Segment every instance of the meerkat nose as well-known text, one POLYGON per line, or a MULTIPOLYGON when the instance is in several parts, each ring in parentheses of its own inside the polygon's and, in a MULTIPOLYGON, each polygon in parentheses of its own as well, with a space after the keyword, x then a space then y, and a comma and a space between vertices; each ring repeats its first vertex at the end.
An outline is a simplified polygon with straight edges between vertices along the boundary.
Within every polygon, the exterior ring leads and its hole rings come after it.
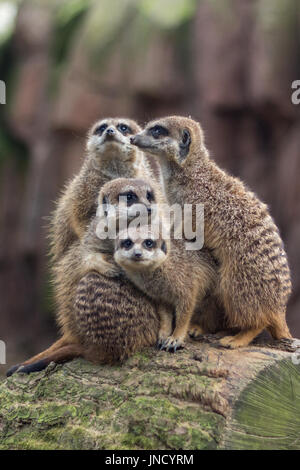
POLYGON ((136 250, 134 253, 134 257, 138 259, 142 257, 142 252, 140 250, 136 250))
POLYGON ((151 208, 147 208, 147 211, 149 215, 152 213, 152 209, 151 208))
POLYGON ((130 138, 130 143, 134 145, 136 141, 135 136, 134 136, 130 138))
POLYGON ((115 134, 115 130, 113 128, 109 128, 108 130, 107 128, 106 134, 110 136, 114 135, 115 134))

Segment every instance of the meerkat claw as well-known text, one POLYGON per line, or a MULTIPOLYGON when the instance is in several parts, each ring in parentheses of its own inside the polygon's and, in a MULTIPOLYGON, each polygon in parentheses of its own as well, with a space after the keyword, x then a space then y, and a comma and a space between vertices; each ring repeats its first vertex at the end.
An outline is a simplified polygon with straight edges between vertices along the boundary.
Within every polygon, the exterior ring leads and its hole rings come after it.
POLYGON ((164 338, 160 338, 157 340, 156 347, 157 349, 161 350, 164 342, 165 340, 164 338))
POLYGON ((175 339, 171 337, 168 337, 163 343, 160 349, 171 353, 175 353, 178 350, 183 348, 183 345, 180 339, 175 339))

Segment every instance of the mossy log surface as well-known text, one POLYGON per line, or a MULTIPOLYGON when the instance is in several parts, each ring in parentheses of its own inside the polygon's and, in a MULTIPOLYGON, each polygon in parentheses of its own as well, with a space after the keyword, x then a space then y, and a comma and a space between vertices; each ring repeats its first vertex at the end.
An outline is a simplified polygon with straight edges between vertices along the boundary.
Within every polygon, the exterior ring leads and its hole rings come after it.
MULTIPOLYGON (((268 345, 254 345, 242 350, 227 350, 219 348, 208 336, 203 342, 189 342, 184 349, 174 354, 148 349, 134 356, 121 366, 96 366, 82 360, 75 360, 62 366, 51 364, 45 371, 29 375, 16 374, 0 384, 0 449, 193 449, 300 449, 300 366, 293 361, 292 352, 272 348, 268 345)), ((283 344, 283 349, 292 349, 283 344)))

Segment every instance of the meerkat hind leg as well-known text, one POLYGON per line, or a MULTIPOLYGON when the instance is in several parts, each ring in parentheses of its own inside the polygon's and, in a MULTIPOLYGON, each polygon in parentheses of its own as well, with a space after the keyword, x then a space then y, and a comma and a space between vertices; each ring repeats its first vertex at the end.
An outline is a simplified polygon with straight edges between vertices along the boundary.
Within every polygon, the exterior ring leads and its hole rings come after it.
POLYGON ((285 338, 292 338, 292 336, 286 323, 285 316, 286 315, 282 315, 276 316, 274 315, 272 319, 273 320, 272 325, 266 328, 274 339, 279 340, 285 338))
POLYGON ((248 346, 249 344, 264 328, 258 328, 256 329, 251 329, 242 331, 237 334, 233 336, 225 336, 221 338, 219 342, 222 346, 227 347, 234 349, 236 348, 248 346))

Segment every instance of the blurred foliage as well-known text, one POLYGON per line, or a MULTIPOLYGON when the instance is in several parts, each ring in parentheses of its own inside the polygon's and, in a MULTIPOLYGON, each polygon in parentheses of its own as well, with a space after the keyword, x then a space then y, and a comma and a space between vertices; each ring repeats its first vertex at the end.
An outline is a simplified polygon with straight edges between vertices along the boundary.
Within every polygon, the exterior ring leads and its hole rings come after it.
MULTIPOLYGON (((15 24, 15 15, 17 11, 13 9, 11 12, 12 16, 11 21, 7 23, 7 28, 4 34, 0 35, 0 79, 10 86, 6 86, 6 101, 5 110, 8 115, 9 112, 9 103, 12 103, 10 98, 13 93, 13 88, 15 71, 13 57, 13 36, 15 24)), ((0 113, 0 172, 4 162, 10 159, 14 159, 18 169, 23 172, 26 170, 28 161, 28 153, 25 145, 15 138, 5 118, 4 113, 0 113)), ((0 2, 0 8, 1 4, 9 2, 0 2)), ((17 6, 17 2, 14 2, 17 6)))
POLYGON ((164 0, 163 2, 160 0, 141 0, 137 2, 137 9, 149 19, 155 22, 162 28, 175 28, 185 21, 190 19, 195 13, 197 4, 197 0, 164 0))
POLYGON ((10 37, 14 30, 16 17, 18 9, 18 2, 14 1, 0 1, 0 16, 1 20, 0 25, 0 46, 4 42, 10 37))
POLYGON ((89 10, 84 20, 80 33, 83 50, 89 54, 89 64, 92 69, 98 69, 105 66, 107 58, 116 44, 123 49, 124 68, 130 69, 131 57, 145 56, 145 52, 153 36, 172 36, 174 40, 179 35, 178 47, 179 53, 186 46, 181 47, 181 42, 184 42, 185 34, 185 27, 193 17, 197 6, 197 0, 150 0, 122 0, 102 0, 95 2, 91 2, 89 10))
POLYGON ((90 2, 86 0, 69 0, 71 1, 61 3, 56 10, 55 21, 54 41, 53 48, 53 58, 56 63, 62 63, 67 55, 70 46, 75 32, 81 21, 84 15, 90 6, 90 2))
POLYGON ((112 43, 119 39, 120 35, 125 28, 130 28, 131 26, 130 21, 134 13, 134 7, 137 0, 124 0, 120 3, 119 0, 101 0, 92 4, 88 14, 82 31, 83 47, 90 51, 91 65, 95 64, 98 66, 104 63, 107 56, 110 52, 112 43))
POLYGON ((49 79, 49 92, 51 95, 55 95, 60 78, 65 66, 67 57, 75 34, 84 17, 85 13, 89 10, 90 2, 87 0, 69 0, 69 1, 58 4, 55 10, 55 18, 54 23, 55 23, 53 35, 54 37, 51 52, 52 67, 51 76, 49 79))

